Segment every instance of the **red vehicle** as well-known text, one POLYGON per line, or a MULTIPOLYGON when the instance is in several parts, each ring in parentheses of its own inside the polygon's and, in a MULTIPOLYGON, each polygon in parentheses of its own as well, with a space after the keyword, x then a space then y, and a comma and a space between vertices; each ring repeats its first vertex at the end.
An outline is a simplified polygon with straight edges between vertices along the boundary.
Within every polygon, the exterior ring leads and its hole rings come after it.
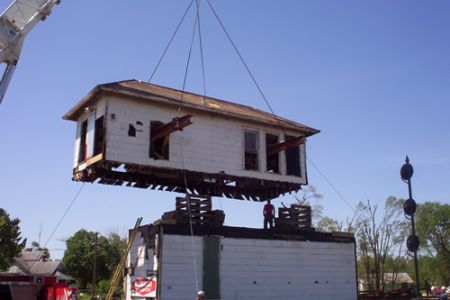
POLYGON ((77 300, 77 289, 70 287, 67 283, 57 282, 56 277, 52 276, 40 277, 34 276, 12 275, 0 275, 0 299, 5 300, 77 300))

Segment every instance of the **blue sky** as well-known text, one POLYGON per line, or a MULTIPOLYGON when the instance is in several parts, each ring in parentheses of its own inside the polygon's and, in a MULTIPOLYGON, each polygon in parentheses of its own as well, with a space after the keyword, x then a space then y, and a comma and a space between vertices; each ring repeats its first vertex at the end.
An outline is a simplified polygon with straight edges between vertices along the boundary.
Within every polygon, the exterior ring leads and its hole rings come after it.
MULTIPOLYGON (((411 0, 390 1, 328 0, 302 1, 298 0, 216 1, 212 2, 276 113, 282 116, 321 130, 320 134, 309 138, 308 157, 353 207, 360 201, 382 202, 390 195, 405 197, 408 189, 399 177, 399 170, 407 153, 414 167, 413 194, 418 203, 431 200, 450 203, 450 154, 450 2, 411 0)), ((31 241, 40 239, 43 246, 82 184, 71 181, 75 123, 62 120, 62 116, 97 84, 129 79, 147 80, 189 1, 63 0, 46 21, 39 23, 26 39, 19 64, 5 99, 0 106, 1 167, 0 206, 21 220, 22 235, 31 241)), ((159 218, 163 212, 174 209, 175 194, 128 188, 87 184, 48 244, 55 258, 62 257, 63 240, 81 228, 105 233, 114 230, 124 233, 141 215, 147 224, 159 218)), ((201 18, 206 70, 207 95, 269 110, 203 0, 201 4, 201 18)), ((192 9, 152 82, 181 89, 194 16, 192 9)), ((224 209, 227 225, 262 227, 262 204, 228 199, 216 199, 213 206, 224 209)), ((352 216, 352 211, 313 166, 308 164, 308 180, 325 197, 319 201, 327 215, 342 219, 352 216)), ((202 93, 199 48, 196 42, 186 90, 202 93)), ((275 201, 275 205, 294 201, 291 195, 275 201)), ((1 0, 2 9, 11 1, 1 0)))

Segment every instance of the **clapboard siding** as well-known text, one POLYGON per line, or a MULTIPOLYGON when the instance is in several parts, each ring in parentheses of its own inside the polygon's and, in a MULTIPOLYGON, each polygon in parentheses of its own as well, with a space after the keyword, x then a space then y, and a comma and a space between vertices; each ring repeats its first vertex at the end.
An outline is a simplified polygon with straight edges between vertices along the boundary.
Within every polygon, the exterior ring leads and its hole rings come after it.
POLYGON ((348 243, 340 243, 297 241, 283 241, 236 239, 223 239, 221 258, 221 272, 220 276, 222 287, 221 294, 223 299, 309 299, 313 296, 317 299, 356 299, 354 244, 348 243))
POLYGON ((162 245, 160 286, 161 292, 161 300, 190 300, 195 299, 195 293, 197 289, 196 284, 196 280, 194 268, 196 269, 199 287, 202 287, 202 260, 203 238, 195 236, 192 241, 190 236, 168 235, 164 235, 162 245), (194 261, 193 252, 195 256, 194 261))
MULTIPOLYGON (((265 133, 278 134, 281 141, 283 133, 274 129, 246 122, 234 120, 202 112, 183 110, 180 115, 189 113, 193 115, 193 124, 187 127, 181 132, 175 132, 170 135, 169 154, 169 160, 155 160, 149 157, 150 121, 169 122, 178 115, 177 108, 163 105, 147 105, 128 99, 121 99, 114 96, 108 96, 107 103, 106 160, 130 163, 146 166, 180 169, 208 173, 224 172, 229 175, 250 177, 271 180, 279 180, 306 184, 306 178, 304 145, 301 145, 301 163, 302 177, 289 176, 264 172, 265 168, 265 133), (249 171, 243 170, 243 135, 244 129, 250 129, 258 131, 260 148, 259 158, 260 164, 260 171, 249 171), (130 123, 137 129, 136 137, 127 136, 130 123), (137 125, 138 120, 143 126, 137 125)), ((280 170, 285 173, 286 168, 284 154, 280 152, 280 170)), ((299 133, 288 132, 289 135, 298 135, 299 133)))

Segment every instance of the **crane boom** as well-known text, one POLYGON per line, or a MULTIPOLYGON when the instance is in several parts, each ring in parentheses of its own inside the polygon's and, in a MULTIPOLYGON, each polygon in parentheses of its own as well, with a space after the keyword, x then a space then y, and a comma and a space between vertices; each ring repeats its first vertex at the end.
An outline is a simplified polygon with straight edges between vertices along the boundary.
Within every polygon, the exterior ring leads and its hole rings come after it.
POLYGON ((50 13, 54 5, 60 3, 60 0, 14 0, 0 16, 0 63, 7 64, 0 82, 0 104, 2 101, 15 69, 15 67, 19 59, 21 50, 25 37, 40 20, 45 20, 50 13))

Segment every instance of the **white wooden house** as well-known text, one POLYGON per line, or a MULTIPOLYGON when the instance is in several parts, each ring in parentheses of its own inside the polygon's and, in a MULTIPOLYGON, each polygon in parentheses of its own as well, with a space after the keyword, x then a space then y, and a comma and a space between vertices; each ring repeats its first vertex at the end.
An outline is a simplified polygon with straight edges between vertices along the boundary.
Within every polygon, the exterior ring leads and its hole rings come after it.
POLYGON ((180 192, 187 192, 259 201, 275 198, 282 194, 298 190, 307 183, 305 144, 306 138, 320 131, 251 107, 134 80, 98 85, 65 115, 64 119, 77 122, 77 129, 73 168, 74 180, 117 185, 124 185, 180 192))

